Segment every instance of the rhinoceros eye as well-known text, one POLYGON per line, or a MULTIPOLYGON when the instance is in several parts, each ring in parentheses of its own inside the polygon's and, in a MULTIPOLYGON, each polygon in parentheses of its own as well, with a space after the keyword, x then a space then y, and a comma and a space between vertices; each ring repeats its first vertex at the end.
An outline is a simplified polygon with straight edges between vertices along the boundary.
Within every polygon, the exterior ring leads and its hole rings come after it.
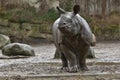
POLYGON ((71 23, 73 22, 72 19, 68 19, 67 21, 71 23))

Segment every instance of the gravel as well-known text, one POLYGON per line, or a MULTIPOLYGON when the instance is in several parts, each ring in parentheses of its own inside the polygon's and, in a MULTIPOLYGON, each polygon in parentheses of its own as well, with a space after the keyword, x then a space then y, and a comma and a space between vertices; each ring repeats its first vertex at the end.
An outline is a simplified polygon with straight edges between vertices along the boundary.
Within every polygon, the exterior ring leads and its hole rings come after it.
MULTIPOLYGON (((36 56, 34 57, 25 58, 15 59, 0 59, 0 75, 9 75, 7 76, 14 75, 34 75, 51 74, 58 74, 69 73, 61 70, 60 71, 61 64, 61 60, 59 59, 53 59, 55 50, 55 48, 54 44, 50 43, 45 44, 44 42, 44 44, 34 45, 33 44, 34 51, 35 49, 36 56)), ((110 73, 120 73, 120 42, 99 42, 101 43, 96 43, 98 44, 94 47, 96 58, 94 59, 87 59, 87 63, 88 65, 89 71, 84 72, 85 73, 91 73, 89 74, 96 73, 94 74, 100 73, 102 73, 101 74, 105 72, 110 73)), ((79 73, 83 73, 83 72, 79 72, 79 73)), ((2 56, 1 54, 0 56, 2 56)))

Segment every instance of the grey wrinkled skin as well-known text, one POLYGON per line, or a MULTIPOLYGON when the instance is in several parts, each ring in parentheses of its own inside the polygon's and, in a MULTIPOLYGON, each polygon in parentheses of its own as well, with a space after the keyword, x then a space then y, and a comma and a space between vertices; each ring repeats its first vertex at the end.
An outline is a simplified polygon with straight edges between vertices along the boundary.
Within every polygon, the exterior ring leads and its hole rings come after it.
POLYGON ((88 24, 85 19, 78 14, 77 14, 79 10, 77 9, 78 5, 75 5, 73 9, 73 12, 67 12, 64 10, 58 7, 57 6, 58 11, 62 14, 61 15, 54 23, 52 29, 54 42, 57 49, 61 55, 62 64, 63 64, 62 68, 61 69, 65 70, 66 68, 66 71, 71 72, 76 72, 80 70, 88 70, 86 63, 86 55, 93 41, 92 42, 93 36, 91 30, 88 24))

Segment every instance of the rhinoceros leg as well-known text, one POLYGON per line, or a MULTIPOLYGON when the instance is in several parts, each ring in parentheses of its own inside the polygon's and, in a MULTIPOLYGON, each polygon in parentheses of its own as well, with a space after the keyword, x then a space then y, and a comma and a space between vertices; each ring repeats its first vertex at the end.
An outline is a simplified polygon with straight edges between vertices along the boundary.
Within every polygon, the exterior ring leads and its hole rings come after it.
POLYGON ((61 56, 62 64, 62 68, 60 69, 67 71, 68 71, 68 63, 66 58, 64 54, 64 53, 61 52, 61 56))
POLYGON ((77 72, 78 70, 77 62, 76 57, 76 55, 65 46, 61 44, 60 47, 61 45, 61 50, 62 50, 65 56, 69 63, 68 71, 71 72, 77 72))
POLYGON ((61 58, 62 62, 62 68, 60 69, 67 71, 68 69, 68 63, 66 58, 64 54, 65 53, 63 53, 58 49, 60 48, 56 48, 56 50, 54 58, 61 58))
POLYGON ((83 47, 77 55, 79 60, 79 69, 82 71, 88 71, 88 69, 86 63, 86 58, 89 47, 84 47, 84 50, 83 47))

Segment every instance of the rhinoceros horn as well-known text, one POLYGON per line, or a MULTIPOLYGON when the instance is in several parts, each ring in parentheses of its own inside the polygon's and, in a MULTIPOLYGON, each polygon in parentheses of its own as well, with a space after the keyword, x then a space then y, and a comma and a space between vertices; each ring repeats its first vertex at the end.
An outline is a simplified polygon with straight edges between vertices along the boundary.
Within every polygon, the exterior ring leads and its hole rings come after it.
POLYGON ((61 14, 67 13, 66 12, 66 11, 58 6, 56 7, 57 9, 60 13, 61 14))

